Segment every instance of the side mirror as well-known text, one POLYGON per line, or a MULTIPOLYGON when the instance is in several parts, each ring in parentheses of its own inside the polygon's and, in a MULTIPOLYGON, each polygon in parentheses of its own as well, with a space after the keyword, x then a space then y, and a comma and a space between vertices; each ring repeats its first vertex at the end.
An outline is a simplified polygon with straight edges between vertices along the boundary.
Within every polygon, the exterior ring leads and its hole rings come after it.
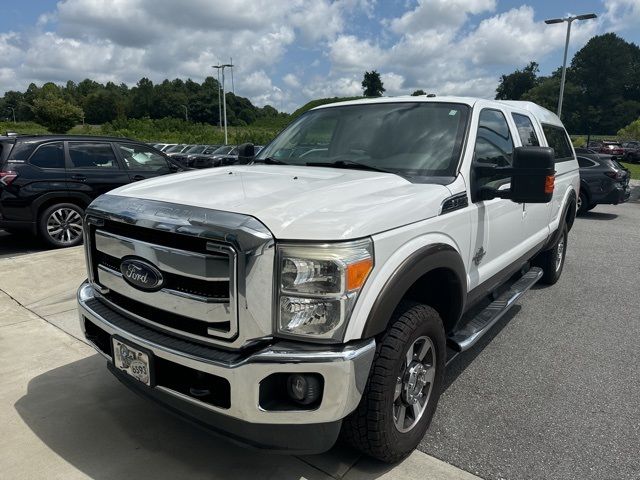
POLYGON ((547 203, 551 201, 553 195, 555 180, 555 162, 553 149, 548 147, 515 147, 513 157, 512 177, 510 190, 511 200, 517 203, 547 203))
POLYGON ((500 174, 511 177, 511 185, 509 190, 502 190, 486 187, 480 187, 480 199, 489 200, 495 198, 502 198, 509 199, 516 203, 547 203, 551 201, 553 195, 555 180, 555 162, 553 149, 548 147, 529 147, 515 147, 513 154, 513 165, 509 167, 500 167, 492 165, 475 164, 476 171, 487 175, 500 174))
POLYGON ((245 143, 238 146, 238 164, 248 164, 254 158, 255 154, 255 149, 253 143, 245 143))

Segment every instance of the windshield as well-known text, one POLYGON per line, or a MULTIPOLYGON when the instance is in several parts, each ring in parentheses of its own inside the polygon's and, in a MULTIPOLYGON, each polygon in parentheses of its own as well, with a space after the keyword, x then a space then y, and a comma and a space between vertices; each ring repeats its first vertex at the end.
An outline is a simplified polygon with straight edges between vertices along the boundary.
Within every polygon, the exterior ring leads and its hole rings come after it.
POLYGON ((331 107, 308 112, 287 128, 268 146, 261 151, 256 160, 269 158, 293 165, 301 165, 339 162, 344 167, 353 162, 407 176, 455 176, 469 113, 469 106, 449 103, 403 102, 399 103, 381 103, 331 107))
POLYGON ((180 145, 175 145, 169 148, 164 152, 168 153, 172 153, 179 152, 186 146, 183 144, 178 144, 180 145))
POLYGON ((202 145, 196 145, 187 149, 185 153, 202 153, 206 147, 202 145))
POLYGON ((215 150, 214 154, 228 154, 234 147, 235 146, 230 146, 229 145, 220 147, 216 150, 215 150))

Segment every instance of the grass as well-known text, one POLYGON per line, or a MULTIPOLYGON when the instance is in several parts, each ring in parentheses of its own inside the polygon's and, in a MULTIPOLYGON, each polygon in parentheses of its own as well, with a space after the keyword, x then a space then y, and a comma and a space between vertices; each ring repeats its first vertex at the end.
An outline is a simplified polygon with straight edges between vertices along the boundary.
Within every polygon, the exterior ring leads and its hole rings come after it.
POLYGON ((634 164, 630 163, 620 162, 621 164, 627 168, 628 168, 631 173, 631 178, 633 179, 640 180, 640 164, 634 164))

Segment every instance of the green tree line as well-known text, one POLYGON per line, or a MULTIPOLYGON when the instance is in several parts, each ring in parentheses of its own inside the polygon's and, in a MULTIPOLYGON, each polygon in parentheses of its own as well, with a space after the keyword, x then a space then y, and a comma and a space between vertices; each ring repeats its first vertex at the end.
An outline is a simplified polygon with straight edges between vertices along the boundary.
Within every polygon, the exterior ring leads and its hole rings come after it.
MULTIPOLYGON (((640 117, 640 49, 636 44, 627 42, 612 32, 592 37, 583 48, 576 53, 567 68, 563 102, 562 119, 571 134, 588 134, 613 135, 640 117)), ((561 75, 561 67, 548 76, 540 76, 537 62, 530 62, 526 67, 502 76, 496 91, 496 99, 521 100, 530 100, 555 112, 557 108, 561 75)))
MULTIPOLYGON (((212 77, 207 77, 201 84, 191 80, 174 79, 155 84, 148 78, 141 78, 132 89, 122 82, 119 86, 112 82, 102 84, 88 78, 78 83, 68 80, 64 86, 49 82, 39 87, 32 82, 24 92, 8 90, 0 100, 0 116, 12 120, 15 112, 15 121, 36 121, 55 133, 64 133, 78 123, 101 124, 129 119, 143 119, 182 118, 195 123, 219 124, 218 81, 212 77)), ((227 123, 232 126, 243 126, 255 124, 281 123, 287 115, 268 105, 261 108, 253 105, 249 99, 227 92, 225 96, 227 104, 227 123)))

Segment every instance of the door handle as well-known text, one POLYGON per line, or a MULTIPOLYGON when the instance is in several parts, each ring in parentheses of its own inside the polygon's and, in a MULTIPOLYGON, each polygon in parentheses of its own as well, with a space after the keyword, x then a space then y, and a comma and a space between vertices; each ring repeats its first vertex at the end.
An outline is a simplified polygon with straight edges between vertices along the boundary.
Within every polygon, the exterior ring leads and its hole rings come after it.
POLYGON ((71 177, 72 180, 82 181, 86 181, 87 177, 85 175, 77 174, 73 174, 71 177))
POLYGON ((143 180, 147 177, 145 177, 141 175, 136 175, 133 177, 133 181, 138 181, 143 180))

